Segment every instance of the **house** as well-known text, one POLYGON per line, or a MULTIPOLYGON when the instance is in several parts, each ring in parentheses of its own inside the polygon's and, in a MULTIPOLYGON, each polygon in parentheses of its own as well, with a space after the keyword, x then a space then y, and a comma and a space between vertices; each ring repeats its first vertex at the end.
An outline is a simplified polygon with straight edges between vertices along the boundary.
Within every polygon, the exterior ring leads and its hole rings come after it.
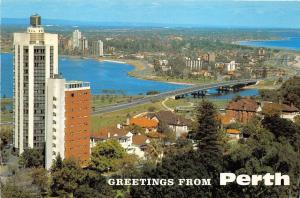
POLYGON ((140 158, 144 158, 145 156, 144 152, 146 149, 148 143, 150 143, 150 138, 144 135, 140 134, 134 135, 130 132, 127 132, 126 130, 115 127, 111 127, 109 128, 105 128, 103 129, 91 136, 90 141, 90 148, 94 147, 99 142, 104 142, 108 140, 113 139, 117 140, 120 144, 125 150, 128 154, 132 154, 136 155, 140 158))
POLYGON ((175 133, 177 138, 182 136, 182 134, 187 133, 189 132, 189 128, 190 128, 192 124, 191 120, 187 119, 182 116, 176 114, 170 111, 161 111, 157 113, 151 113, 147 115, 151 120, 156 120, 154 121, 166 123, 175 133))
POLYGON ((109 127, 111 128, 106 128, 102 129, 98 132, 93 134, 90 138, 90 148, 94 147, 98 142, 101 142, 106 141, 110 139, 116 139, 124 149, 128 149, 132 144, 132 140, 133 134, 130 132, 126 131, 126 130, 115 127, 109 127))
POLYGON ((138 135, 133 135, 132 140, 132 144, 128 150, 127 152, 130 154, 134 154, 136 155, 140 158, 144 159, 145 157, 145 152, 147 148, 147 144, 151 143, 150 142, 150 139, 146 136, 141 134, 136 134, 138 135))
POLYGON ((300 115, 299 109, 298 108, 294 106, 290 106, 286 104, 282 104, 269 102, 263 102, 262 105, 261 111, 264 113, 277 113, 279 114, 281 118, 288 119, 292 121, 294 121, 294 117, 300 115))
POLYGON ((220 122, 222 126, 226 126, 230 124, 236 123, 236 119, 233 117, 229 115, 225 114, 222 115, 221 113, 218 117, 218 119, 220 122))
POLYGON ((149 119, 145 117, 135 117, 130 119, 128 124, 131 125, 135 125, 140 127, 144 129, 145 129, 145 133, 149 133, 151 131, 156 131, 158 125, 158 121, 149 119))
POLYGON ((241 137, 241 132, 239 130, 235 129, 227 129, 226 132, 227 136, 231 139, 234 139, 239 140, 241 137))
POLYGON ((237 121, 239 122, 246 123, 250 121, 256 114, 256 113, 259 108, 259 103, 256 102, 256 101, 249 98, 243 98, 236 100, 229 103, 225 109, 226 111, 226 115, 233 118, 237 121))

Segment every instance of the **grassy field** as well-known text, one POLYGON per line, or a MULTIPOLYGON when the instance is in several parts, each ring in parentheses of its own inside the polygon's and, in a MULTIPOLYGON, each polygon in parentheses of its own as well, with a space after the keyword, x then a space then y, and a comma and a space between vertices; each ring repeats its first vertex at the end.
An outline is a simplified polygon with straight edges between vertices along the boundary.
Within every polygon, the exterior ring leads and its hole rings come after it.
POLYGON ((144 96, 131 96, 113 95, 93 95, 92 102, 92 106, 95 107, 101 107, 110 105, 125 102, 130 102, 131 100, 143 97, 144 96))
MULTIPOLYGON (((201 102, 201 99, 199 98, 186 98, 182 99, 177 99, 179 100, 170 99, 164 103, 170 108, 183 107, 187 107, 191 105, 192 102, 194 106, 201 102)), ((210 101, 217 107, 215 108, 222 109, 226 107, 226 106, 230 101, 231 100, 223 99, 216 99, 208 98, 206 99, 210 101)))
POLYGON ((172 99, 171 98, 169 99, 165 102, 166 107, 167 105, 168 107, 173 109, 180 106, 185 106, 183 107, 187 106, 189 106, 192 104, 188 101, 190 100, 184 99, 180 99, 178 100, 172 99))
POLYGON ((97 131, 102 128, 109 126, 115 126, 119 123, 123 123, 126 122, 127 117, 129 116, 131 117, 140 113, 148 111, 149 108, 156 108, 153 110, 158 111, 163 109, 163 106, 161 105, 161 101, 156 101, 158 102, 149 103, 141 105, 136 106, 132 108, 103 114, 101 115, 96 115, 92 116, 92 133, 97 131))

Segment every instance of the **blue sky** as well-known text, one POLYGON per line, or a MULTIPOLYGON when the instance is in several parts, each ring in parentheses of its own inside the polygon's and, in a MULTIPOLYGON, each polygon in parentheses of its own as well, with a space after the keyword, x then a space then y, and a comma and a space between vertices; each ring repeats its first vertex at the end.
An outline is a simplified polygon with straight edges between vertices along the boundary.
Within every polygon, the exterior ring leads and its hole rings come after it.
POLYGON ((263 1, 239 0, 219 0, 215 1, 203 0, 126 0, 2 0, 2 10, 1 15, 5 18, 25 18, 34 13, 39 13, 43 18, 52 19, 60 19, 80 21, 115 22, 132 23, 153 23, 171 25, 215 27, 271 27, 294 28, 300 28, 300 1, 271 1, 267 0, 263 1))

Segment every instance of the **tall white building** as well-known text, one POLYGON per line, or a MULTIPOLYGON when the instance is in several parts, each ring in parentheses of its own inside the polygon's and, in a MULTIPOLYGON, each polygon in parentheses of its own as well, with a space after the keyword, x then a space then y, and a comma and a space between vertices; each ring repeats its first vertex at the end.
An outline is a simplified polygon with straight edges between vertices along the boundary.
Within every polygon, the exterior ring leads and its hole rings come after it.
POLYGON ((73 49, 75 48, 79 48, 80 46, 80 40, 82 36, 81 32, 79 30, 75 30, 73 33, 72 39, 73 49))
POLYGON ((104 55, 103 46, 103 42, 100 40, 96 41, 98 42, 99 50, 99 56, 103 56, 104 55))
POLYGON ((191 69, 189 70, 194 70, 198 71, 203 69, 203 60, 202 62, 201 58, 194 59, 188 58, 186 58, 185 63, 187 68, 191 69))
POLYGON ((72 81, 66 82, 60 75, 55 75, 54 78, 48 79, 46 93, 46 127, 46 136, 45 159, 45 167, 50 170, 53 160, 57 157, 58 153, 62 158, 73 158, 79 161, 80 164, 84 165, 89 160, 90 150, 90 115, 91 111, 90 104, 90 85, 88 82, 76 81, 72 81))
POLYGON ((235 61, 231 61, 231 62, 226 64, 226 68, 227 72, 232 72, 236 70, 236 65, 235 61))
POLYGON ((53 34, 45 33, 44 29, 41 25, 41 17, 38 15, 34 15, 30 17, 30 25, 25 33, 14 33, 14 113, 15 124, 14 129, 14 146, 18 149, 20 154, 27 148, 34 148, 43 150, 45 145, 45 124, 46 88, 47 80, 58 73, 58 34, 53 34))
POLYGON ((92 54, 93 55, 97 57, 102 57, 104 55, 103 46, 103 42, 100 40, 96 41, 93 41, 92 44, 91 52, 92 54))
POLYGON ((65 80, 57 75, 55 77, 48 80, 46 92, 47 97, 46 102, 47 100, 46 111, 46 120, 47 126, 46 140, 45 163, 47 170, 51 167, 53 161, 59 153, 63 160, 65 157, 65 99, 65 80))
POLYGON ((82 37, 79 41, 79 47, 82 52, 86 52, 88 49, 88 41, 86 37, 82 37))

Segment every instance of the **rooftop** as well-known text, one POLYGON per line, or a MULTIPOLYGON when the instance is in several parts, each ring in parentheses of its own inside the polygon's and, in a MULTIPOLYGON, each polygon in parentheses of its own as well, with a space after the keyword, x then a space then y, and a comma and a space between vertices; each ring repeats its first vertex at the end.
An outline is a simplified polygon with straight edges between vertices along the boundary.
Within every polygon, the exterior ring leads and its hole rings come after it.
POLYGON ((129 133, 126 130, 117 128, 115 127, 107 127, 109 128, 104 128, 90 136, 93 138, 98 139, 103 139, 103 140, 111 138, 120 138, 124 137, 129 133))
POLYGON ((143 128, 156 128, 158 126, 158 122, 154 120, 151 120, 147 118, 141 117, 136 117, 138 118, 133 118, 129 120, 129 124, 131 125, 135 125, 139 126, 143 128))
POLYGON ((143 145, 147 143, 147 140, 149 140, 147 136, 140 134, 136 135, 133 135, 132 139, 132 143, 136 145, 143 145))
POLYGON ((256 101, 249 98, 243 98, 235 101, 230 102, 227 106, 226 109, 227 110, 241 111, 256 112, 259 106, 259 105, 256 101))

